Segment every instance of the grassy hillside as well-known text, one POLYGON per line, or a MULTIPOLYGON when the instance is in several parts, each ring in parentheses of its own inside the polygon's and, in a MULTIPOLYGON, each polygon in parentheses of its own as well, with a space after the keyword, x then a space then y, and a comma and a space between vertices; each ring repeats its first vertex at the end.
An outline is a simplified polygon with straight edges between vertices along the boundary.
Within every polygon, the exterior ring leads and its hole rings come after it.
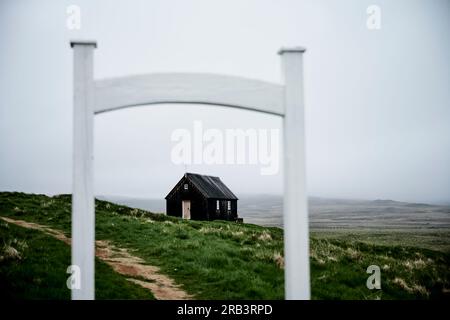
MULTIPOLYGON (((22 228, 0 220, 0 299, 70 299, 70 292, 67 288, 66 281, 69 275, 65 272, 70 263, 70 247, 62 242, 40 232, 22 228)), ((148 291, 128 281, 123 277, 114 272, 108 265, 97 259, 96 264, 96 290, 95 294, 97 299, 153 299, 153 295, 148 291)))
MULTIPOLYGON (((283 299, 283 235, 281 229, 219 221, 211 222, 187 221, 96 200, 96 239, 109 240, 114 244, 128 249, 148 263, 160 267, 161 271, 174 279, 189 293, 200 299, 283 299)), ((311 240, 311 268, 312 296, 316 299, 408 299, 449 298, 450 278, 449 264, 450 257, 448 253, 419 248, 389 245, 377 245, 366 242, 358 242, 356 238, 342 240, 313 236, 311 240), (373 291, 366 288, 367 266, 376 264, 381 268, 382 289, 373 291)), ((52 197, 4 192, 0 194, 0 215, 44 224, 63 231, 70 237, 70 196, 65 195, 52 197)), ((19 242, 23 240, 28 231, 10 227, 0 229, 0 238, 14 237, 18 242, 9 244, 21 252, 19 242)), ((12 283, 16 265, 7 265, 3 259, 0 263, 0 280, 7 284, 12 283)), ((46 277, 54 279, 53 285, 64 286, 67 276, 63 267, 60 272, 53 272, 46 277)), ((25 240, 30 245, 44 247, 38 243, 52 240, 43 238, 25 240)), ((121 290, 122 298, 139 297, 138 293, 121 290)), ((50 253, 49 259, 65 260, 50 253)), ((69 249, 66 245, 65 249, 68 258, 69 249)), ((28 270, 24 263, 23 269, 28 270)), ((61 263, 66 266, 68 262, 61 263)))

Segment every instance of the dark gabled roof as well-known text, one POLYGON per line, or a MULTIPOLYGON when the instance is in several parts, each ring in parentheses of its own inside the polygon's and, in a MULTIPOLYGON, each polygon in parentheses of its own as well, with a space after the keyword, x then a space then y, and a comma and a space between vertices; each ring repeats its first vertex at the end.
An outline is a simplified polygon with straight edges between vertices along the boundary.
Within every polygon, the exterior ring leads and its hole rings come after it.
MULTIPOLYGON (((210 176, 191 173, 185 173, 184 177, 188 180, 207 198, 219 199, 234 200, 238 199, 228 187, 221 181, 219 177, 210 176)), ((166 198, 171 194, 173 190, 172 190, 166 198)))
POLYGON ((190 173, 186 173, 185 177, 195 185, 207 198, 230 199, 238 199, 228 187, 221 181, 219 177, 209 176, 197 174, 190 173))

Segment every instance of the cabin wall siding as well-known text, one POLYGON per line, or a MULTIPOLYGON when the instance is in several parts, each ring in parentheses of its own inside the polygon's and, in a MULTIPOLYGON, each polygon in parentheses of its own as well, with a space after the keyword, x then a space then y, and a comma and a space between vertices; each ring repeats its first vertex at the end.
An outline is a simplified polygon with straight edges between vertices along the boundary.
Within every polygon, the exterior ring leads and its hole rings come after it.
POLYGON ((211 220, 217 219, 224 220, 236 220, 237 218, 237 200, 231 199, 233 200, 219 199, 208 199, 208 209, 209 215, 211 218, 211 220), (227 201, 231 201, 231 209, 232 210, 228 211, 227 206, 227 201), (219 200, 219 210, 218 212, 216 208, 217 204, 217 200, 219 200))

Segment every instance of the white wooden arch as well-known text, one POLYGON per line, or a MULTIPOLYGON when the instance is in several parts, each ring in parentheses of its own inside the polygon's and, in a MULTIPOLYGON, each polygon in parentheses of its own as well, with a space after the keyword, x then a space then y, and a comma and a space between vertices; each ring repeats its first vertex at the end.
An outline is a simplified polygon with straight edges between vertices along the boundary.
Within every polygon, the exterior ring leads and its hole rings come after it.
POLYGON ((147 105, 163 103, 191 103, 228 106, 258 111, 282 116, 284 112, 283 95, 283 87, 277 84, 231 76, 211 74, 171 73, 163 74, 150 74, 116 78, 95 81, 95 97, 94 112, 99 113, 111 111, 132 106, 147 105))
POLYGON ((281 116, 283 120, 284 166, 284 196, 283 205, 285 268, 285 289, 286 299, 310 299, 309 242, 308 214, 306 190, 304 112, 303 91, 303 47, 280 49, 284 84, 278 84, 232 76, 208 74, 195 74, 178 73, 141 75, 97 80, 93 79, 93 52, 96 47, 96 42, 88 41, 71 41, 74 54, 74 120, 72 218, 72 264, 80 267, 80 289, 72 288, 72 299, 94 299, 95 253, 95 209, 93 185, 93 131, 94 115, 134 106, 165 103, 191 103, 227 106, 281 116))

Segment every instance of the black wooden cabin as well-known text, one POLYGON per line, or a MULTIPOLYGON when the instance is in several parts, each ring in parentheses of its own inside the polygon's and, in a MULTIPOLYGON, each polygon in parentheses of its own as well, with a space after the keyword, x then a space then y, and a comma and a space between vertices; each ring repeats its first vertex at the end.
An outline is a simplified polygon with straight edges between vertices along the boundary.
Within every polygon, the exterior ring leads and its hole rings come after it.
POLYGON ((237 198, 227 186, 217 177, 190 173, 186 173, 165 198, 166 200, 166 211, 167 215, 179 217, 184 219, 201 220, 214 220, 216 219, 234 221, 238 221, 237 208, 237 198))

